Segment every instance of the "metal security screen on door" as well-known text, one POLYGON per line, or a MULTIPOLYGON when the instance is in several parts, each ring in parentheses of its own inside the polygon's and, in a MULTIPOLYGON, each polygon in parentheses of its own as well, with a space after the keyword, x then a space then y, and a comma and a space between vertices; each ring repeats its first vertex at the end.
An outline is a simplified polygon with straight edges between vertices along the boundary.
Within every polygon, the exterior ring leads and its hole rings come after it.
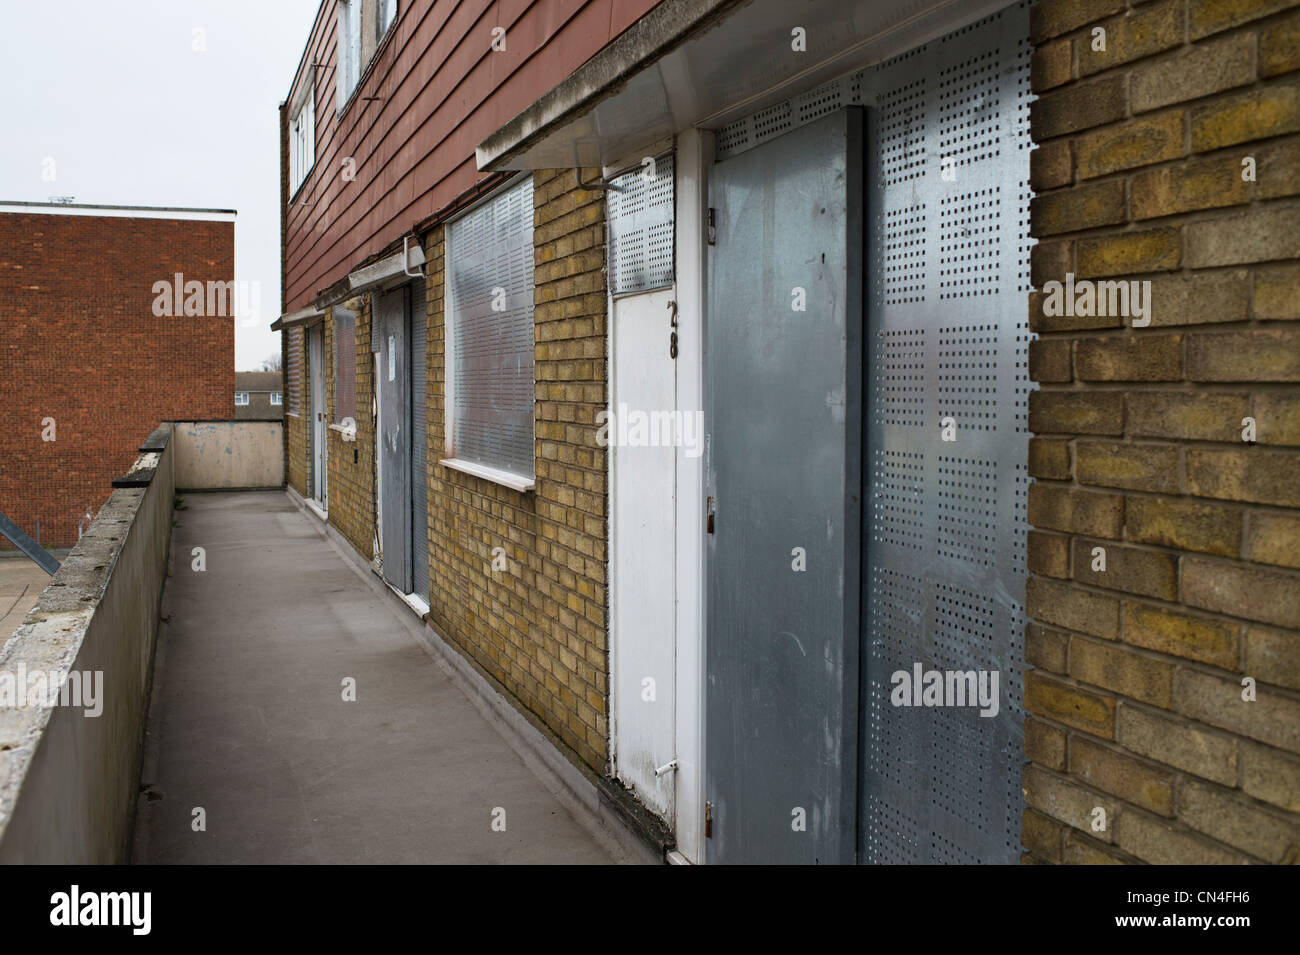
POLYGON ((1028 3, 1022 2, 864 73, 863 98, 874 106, 867 149, 869 222, 866 439, 864 457, 863 657, 859 859, 885 863, 1015 863, 1020 853, 1024 596, 1027 470, 1027 356, 1029 101, 1028 3), (891 699, 898 671, 933 670, 998 674, 997 715, 980 716, 980 706, 898 706, 891 699))
POLYGON ((447 227, 446 257, 449 406, 449 431, 453 458, 530 479, 534 476, 534 460, 533 187, 530 175, 482 204, 447 227))
POLYGON ((411 475, 412 593, 427 601, 429 596, 429 570, 427 454, 429 432, 427 418, 427 332, 426 283, 421 279, 412 283, 409 287, 411 396, 411 475))
POLYGON ((345 419, 356 419, 356 356, 355 331, 356 313, 349 309, 337 306, 333 309, 334 329, 335 373, 335 397, 334 424, 341 424, 345 419))
POLYGON ((672 155, 667 153, 635 170, 612 179, 607 195, 608 209, 610 286, 612 294, 617 295, 650 290, 671 285, 674 280, 674 164, 672 155))
POLYGON ((293 326, 288 330, 289 340, 285 372, 287 399, 287 414, 302 415, 302 330, 301 326, 293 326))

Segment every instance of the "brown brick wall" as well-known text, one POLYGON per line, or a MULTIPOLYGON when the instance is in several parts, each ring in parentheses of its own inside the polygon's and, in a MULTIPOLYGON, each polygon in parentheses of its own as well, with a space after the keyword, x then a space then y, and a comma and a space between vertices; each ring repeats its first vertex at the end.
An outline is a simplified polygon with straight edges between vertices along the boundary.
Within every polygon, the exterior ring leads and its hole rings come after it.
POLYGON ((41 543, 59 549, 76 543, 79 519, 95 514, 111 494, 111 479, 124 473, 135 460, 138 444, 163 420, 233 418, 235 316, 154 316, 154 283, 182 274, 186 280, 231 282, 234 278, 234 224, 229 222, 71 215, 5 213, 0 218, 0 402, 7 420, 0 432, 0 509, 33 537, 39 520, 41 543), (54 418, 56 441, 42 441, 42 420, 54 418))
POLYGON ((1033 187, 1033 270, 1031 374, 1041 387, 1030 399, 1030 564, 1027 686, 1024 842, 1032 862, 1300 862, 1300 388, 1300 125, 1300 12, 1296 0, 1043 0, 1033 8, 1033 187), (1069 272, 1082 279, 1151 280, 1150 325, 1135 328, 1128 317, 1046 315, 1043 284, 1069 272), (1255 441, 1243 441, 1243 417, 1255 419, 1255 441), (1256 681, 1256 700, 1243 701, 1244 677, 1256 681), (1094 28, 1105 29, 1106 51, 1093 50, 1094 28), (1255 182, 1241 178, 1246 157, 1255 159, 1255 182))
POLYGON ((509 692, 521 708, 545 725, 583 764, 603 774, 607 758, 607 464, 605 451, 597 445, 595 417, 607 401, 603 207, 601 193, 577 190, 574 170, 535 172, 536 490, 525 494, 443 467, 445 373, 442 229, 431 232, 426 241, 429 345, 429 444, 431 619, 439 631, 509 692), (508 552, 508 570, 492 571, 492 549, 499 546, 508 552))

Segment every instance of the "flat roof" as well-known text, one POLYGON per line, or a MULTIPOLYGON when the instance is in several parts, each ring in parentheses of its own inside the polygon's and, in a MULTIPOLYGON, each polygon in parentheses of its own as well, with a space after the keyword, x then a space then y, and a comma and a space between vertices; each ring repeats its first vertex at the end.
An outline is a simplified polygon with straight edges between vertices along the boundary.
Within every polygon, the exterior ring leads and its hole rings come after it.
POLYGON ((20 201, 0 200, 0 213, 13 212, 78 215, 100 214, 112 217, 221 219, 237 216, 237 211, 232 209, 156 206, 116 205, 105 205, 72 203, 20 201))

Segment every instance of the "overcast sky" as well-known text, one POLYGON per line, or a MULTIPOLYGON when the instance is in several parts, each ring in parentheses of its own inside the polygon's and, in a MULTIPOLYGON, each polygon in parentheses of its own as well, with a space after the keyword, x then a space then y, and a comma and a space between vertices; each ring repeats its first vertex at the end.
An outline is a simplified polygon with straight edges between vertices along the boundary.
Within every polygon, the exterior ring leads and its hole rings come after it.
POLYGON ((235 209, 236 281, 259 283, 262 322, 247 328, 236 318, 235 368, 248 371, 279 350, 279 336, 267 327, 280 314, 278 105, 286 94, 310 31, 320 0, 63 0, 59 3, 0 0, 5 17, 0 41, 0 200, 49 201, 52 196, 73 196, 78 203, 174 206, 235 209), (41 179, 46 157, 54 158, 55 182, 41 179))

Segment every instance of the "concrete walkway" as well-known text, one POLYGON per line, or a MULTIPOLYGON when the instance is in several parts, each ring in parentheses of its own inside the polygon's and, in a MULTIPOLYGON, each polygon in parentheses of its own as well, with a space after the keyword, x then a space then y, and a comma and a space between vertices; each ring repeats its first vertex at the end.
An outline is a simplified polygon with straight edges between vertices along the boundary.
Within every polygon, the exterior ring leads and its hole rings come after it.
POLYGON ((286 492, 185 494, 173 530, 171 575, 166 583, 133 856, 138 863, 605 863, 631 859, 579 802, 540 779, 510 744, 417 640, 418 618, 375 584, 373 574, 344 559, 314 520, 301 513, 286 492), (193 547, 205 548, 206 571, 192 570, 193 547), (356 702, 343 701, 344 678, 356 680, 356 702), (204 809, 207 831, 193 831, 194 809, 204 809), (505 809, 505 832, 491 829, 496 809, 505 809))
POLYGON ((26 615, 37 603, 41 594, 50 582, 50 575, 21 553, 13 555, 7 553, 0 557, 0 646, 20 627, 26 615))

